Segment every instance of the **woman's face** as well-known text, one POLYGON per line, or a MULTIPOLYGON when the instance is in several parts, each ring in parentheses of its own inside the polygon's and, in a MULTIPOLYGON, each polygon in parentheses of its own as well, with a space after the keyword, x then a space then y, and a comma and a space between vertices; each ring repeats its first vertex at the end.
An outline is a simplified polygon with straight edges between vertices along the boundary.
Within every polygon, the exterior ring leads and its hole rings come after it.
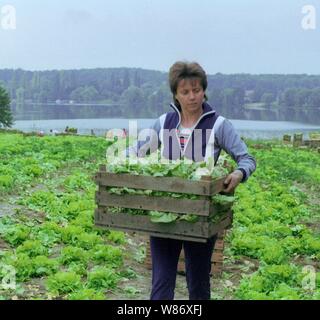
POLYGON ((181 105, 182 111, 190 114, 194 113, 198 113, 202 109, 202 105, 204 98, 205 93, 203 89, 199 78, 194 78, 192 79, 183 79, 178 83, 177 92, 175 97, 181 105))

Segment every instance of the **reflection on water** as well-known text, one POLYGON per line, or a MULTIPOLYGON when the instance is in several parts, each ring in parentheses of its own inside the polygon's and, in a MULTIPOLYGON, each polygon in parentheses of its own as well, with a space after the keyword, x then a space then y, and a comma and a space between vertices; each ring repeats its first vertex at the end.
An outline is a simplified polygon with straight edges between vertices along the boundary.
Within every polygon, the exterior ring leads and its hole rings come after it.
MULTIPOLYGON (((123 128, 129 129, 129 121, 136 121, 138 129, 142 129, 151 127, 156 119, 108 119, 74 119, 52 120, 16 121, 13 127, 14 128, 28 132, 33 131, 44 131, 45 133, 49 133, 50 129, 62 132, 66 126, 77 128, 79 134, 91 134, 92 129, 96 135, 104 136, 108 130, 116 128, 122 129, 123 128)), ((320 126, 292 122, 272 121, 262 121, 240 120, 230 120, 239 134, 245 137, 255 139, 265 139, 281 137, 285 133, 295 133, 299 132, 304 133, 306 139, 309 132, 320 131, 320 126)))
POLYGON ((42 120, 46 119, 51 120, 59 119, 57 120, 70 119, 92 119, 107 118, 126 117, 123 115, 121 106, 116 104, 70 104, 55 104, 57 103, 45 104, 40 103, 38 104, 13 104, 12 109, 14 116, 15 120, 42 120))
MULTIPOLYGON (((94 103, 71 103, 67 104, 59 103, 27 103, 17 104, 13 103, 11 107, 15 120, 42 120, 46 119, 50 120, 59 119, 57 120, 70 119, 99 119, 122 118, 128 117, 128 110, 123 103, 117 102, 119 103, 94 103)), ((220 114, 224 114, 230 118, 234 117, 238 119, 250 120, 273 121, 288 121, 314 124, 319 125, 320 123, 320 108, 295 108, 282 106, 281 108, 244 108, 235 112, 232 110, 225 110, 220 114)), ((147 110, 148 106, 140 106, 140 110, 147 110)), ((154 116, 159 113, 155 110, 154 116)), ((167 111, 171 111, 168 105, 167 111)))

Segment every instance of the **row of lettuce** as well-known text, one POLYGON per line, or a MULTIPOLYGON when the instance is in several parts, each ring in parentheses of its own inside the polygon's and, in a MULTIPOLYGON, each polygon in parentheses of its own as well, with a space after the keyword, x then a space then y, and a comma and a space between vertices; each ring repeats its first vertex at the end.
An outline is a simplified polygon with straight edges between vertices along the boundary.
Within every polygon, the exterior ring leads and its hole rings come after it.
POLYGON ((0 134, 1 164, 0 174, 2 177, 2 196, 10 199, 9 194, 15 195, 20 194, 12 203, 16 208, 15 215, 0 217, 0 238, 9 246, 0 253, 1 262, 0 277, 8 282, 8 289, 2 288, 0 295, 4 300, 14 296, 19 298, 42 299, 60 298, 69 299, 108 299, 107 291, 116 288, 118 282, 136 276, 134 271, 124 266, 125 250, 125 235, 120 232, 96 229, 93 222, 95 184, 92 178, 93 173, 97 170, 99 162, 104 158, 106 148, 110 144, 103 139, 78 137, 28 137, 0 134), (10 289, 10 268, 13 268, 16 287, 10 289), (27 289, 40 279, 38 289, 34 291, 27 289), (38 185, 42 188, 29 188, 38 185))
POLYGON ((235 220, 233 229, 229 236, 230 246, 230 255, 234 257, 249 257, 259 262, 259 266, 256 272, 245 275, 233 292, 235 297, 241 299, 320 299, 320 275, 319 271, 320 251, 320 235, 318 227, 320 218, 319 204, 312 202, 320 190, 320 160, 319 153, 315 150, 297 149, 290 146, 279 145, 277 141, 270 142, 251 142, 251 151, 257 159, 258 169, 248 183, 239 187, 237 194, 239 200, 234 207, 235 213, 235 220), (256 150, 254 146, 260 146, 256 150))

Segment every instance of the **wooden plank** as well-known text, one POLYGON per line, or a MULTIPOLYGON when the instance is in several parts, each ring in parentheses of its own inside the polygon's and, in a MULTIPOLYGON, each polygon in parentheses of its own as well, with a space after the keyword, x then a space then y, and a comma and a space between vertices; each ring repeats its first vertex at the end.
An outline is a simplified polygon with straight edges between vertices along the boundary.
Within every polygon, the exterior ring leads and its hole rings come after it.
POLYGON ((226 230, 224 230, 220 232, 217 234, 217 239, 220 240, 220 239, 223 240, 226 235, 226 230))
POLYGON ((213 255, 212 262, 218 263, 221 262, 219 263, 223 262, 223 253, 221 252, 214 252, 213 255))
POLYGON ((211 205, 211 214, 214 215, 218 215, 223 213, 226 212, 230 211, 233 205, 233 203, 217 204, 216 204, 212 202, 211 205))
POLYGON ((96 227, 104 228, 113 229, 126 232, 137 232, 145 234, 148 236, 160 237, 161 238, 175 239, 179 240, 192 241, 197 242, 204 243, 208 240, 205 238, 201 238, 193 236, 189 236, 178 234, 170 234, 159 232, 154 232, 146 230, 139 230, 138 231, 136 227, 131 228, 126 226, 126 227, 115 225, 109 226, 105 223, 99 223, 97 219, 100 219, 101 215, 102 214, 96 211, 95 214, 95 223, 96 227))
POLYGON ((214 276, 218 276, 217 277, 221 275, 223 270, 223 266, 219 264, 220 265, 216 264, 212 264, 211 270, 211 274, 214 276))
MULTIPOLYGON (((199 238, 197 237, 172 234, 159 233, 141 230, 137 231, 136 229, 131 229, 127 227, 112 226, 107 229, 111 229, 126 232, 137 232, 151 236, 162 238, 174 239, 179 240, 190 241, 202 243, 206 243, 207 239, 205 238, 199 238)), ((106 228, 106 226, 104 225, 96 225, 97 228, 106 228)))
POLYGON ((220 271, 223 267, 223 264, 221 263, 212 262, 212 267, 215 268, 220 269, 220 271))
POLYGON ((200 181, 193 181, 175 177, 158 177, 124 174, 116 174, 104 172, 97 172, 95 179, 98 184, 102 186, 124 187, 147 190, 151 190, 169 192, 174 192, 198 195, 213 195, 220 192, 224 189, 223 182, 226 177, 211 181, 202 180, 200 181))
POLYGON ((320 146, 320 140, 310 140, 310 144, 309 144, 311 148, 316 148, 320 146))
POLYGON ((219 250, 223 251, 224 249, 224 241, 219 239, 217 239, 215 245, 215 250, 219 250))
POLYGON ((225 190, 225 187, 224 182, 226 178, 227 177, 221 177, 223 178, 216 179, 212 181, 213 185, 211 195, 214 195, 219 193, 224 190, 225 190))
MULTIPOLYGON (((228 217, 232 217, 232 212, 230 208, 228 210, 220 211, 221 212, 216 212, 213 214, 208 218, 211 223, 211 225, 217 224, 223 220, 228 217), (213 219, 215 220, 213 223, 211 219, 213 219)), ((215 233, 216 235, 218 234, 216 233, 215 233)), ((222 231, 224 230, 219 230, 222 231)), ((218 241, 218 238, 217 239, 218 241)))
POLYGON ((225 230, 226 228, 231 226, 232 224, 233 219, 233 215, 232 211, 231 211, 227 213, 226 217, 217 224, 210 224, 209 227, 209 234, 212 235, 213 235, 225 230))
POLYGON ((136 215, 132 215, 123 213, 109 213, 107 209, 99 207, 95 216, 95 224, 98 225, 108 227, 108 228, 119 227, 127 229, 131 231, 134 230, 141 232, 143 231, 157 234, 161 233, 168 234, 186 236, 190 237, 207 238, 208 234, 209 226, 209 222, 201 222, 191 223, 183 221, 179 221, 178 223, 162 224, 152 223, 149 216, 136 215))
POLYGON ((96 193, 96 201, 99 206, 111 206, 136 209, 153 210, 165 212, 170 212, 182 214, 193 214, 201 216, 208 216, 210 213, 210 200, 197 200, 183 199, 164 197, 149 196, 139 195, 131 195, 127 194, 123 195, 119 195, 111 194, 105 190, 102 190, 96 193))
POLYGON ((176 223, 164 224, 160 224, 152 223, 149 216, 141 216, 137 215, 135 216, 123 213, 109 213, 106 207, 99 207, 95 212, 95 225, 98 226, 130 232, 135 231, 149 234, 158 237, 186 240, 201 242, 206 242, 208 238, 209 238, 231 225, 232 221, 232 212, 228 213, 225 219, 216 224, 214 224, 207 222, 201 222, 191 223, 183 221, 180 221, 176 223))
POLYGON ((206 243, 207 241, 207 239, 193 236, 188 236, 177 234, 172 234, 160 233, 145 231, 138 231, 140 232, 148 234, 150 236, 162 238, 173 239, 186 241, 190 241, 202 243, 206 243))

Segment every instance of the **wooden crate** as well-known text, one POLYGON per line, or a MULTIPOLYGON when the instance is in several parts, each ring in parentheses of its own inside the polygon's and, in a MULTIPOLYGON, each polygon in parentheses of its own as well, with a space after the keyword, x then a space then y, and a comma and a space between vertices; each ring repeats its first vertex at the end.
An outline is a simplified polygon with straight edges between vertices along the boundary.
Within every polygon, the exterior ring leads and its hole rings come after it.
POLYGON ((314 140, 309 140, 309 146, 312 148, 316 148, 316 149, 320 147, 320 139, 312 139, 314 140))
POLYGON ((213 204, 211 200, 211 196, 220 192, 224 189, 223 184, 225 177, 213 181, 210 177, 205 177, 200 181, 192 181, 180 178, 172 177, 158 177, 124 174, 115 174, 106 172, 105 166, 101 166, 95 178, 99 188, 96 194, 95 226, 102 227, 130 232, 132 231, 144 233, 154 236, 200 242, 205 242, 209 238, 228 227, 232 224, 232 214, 231 205, 221 206, 213 204), (137 215, 132 215, 124 213, 111 213, 108 207, 116 207, 149 210, 155 210, 163 212, 170 212, 180 214, 194 214, 199 216, 199 221, 192 223, 184 221, 180 221, 168 224, 151 222, 149 216, 137 215), (109 193, 106 187, 124 187, 138 189, 191 194, 201 196, 197 200, 138 195, 117 195, 109 193), (217 223, 207 221, 210 214, 217 217, 217 223))
POLYGON ((294 147, 298 147, 303 145, 303 134, 301 133, 295 133, 293 137, 293 145, 294 147))
POLYGON ((313 132, 315 133, 309 133, 309 136, 310 140, 320 140, 320 131, 319 133, 313 132))
POLYGON ((292 139, 291 135, 287 134, 286 134, 284 135, 283 136, 283 143, 286 144, 291 144, 291 139, 292 139))
POLYGON ((306 147, 303 149, 314 148, 316 149, 320 147, 320 140, 310 139, 312 140, 304 140, 302 146, 302 147, 306 147))
MULTIPOLYGON (((218 233, 217 240, 216 240, 213 252, 211 259, 211 271, 210 275, 215 276, 213 277, 218 277, 222 274, 223 266, 223 260, 224 242, 224 238, 226 234, 226 233, 225 229, 224 231, 218 233)), ((146 239, 147 246, 146 251, 145 265, 147 269, 151 270, 152 268, 152 262, 150 248, 150 244, 149 239, 146 239)), ((185 261, 184 252, 182 248, 178 263, 177 272, 180 274, 185 275, 185 261)))

